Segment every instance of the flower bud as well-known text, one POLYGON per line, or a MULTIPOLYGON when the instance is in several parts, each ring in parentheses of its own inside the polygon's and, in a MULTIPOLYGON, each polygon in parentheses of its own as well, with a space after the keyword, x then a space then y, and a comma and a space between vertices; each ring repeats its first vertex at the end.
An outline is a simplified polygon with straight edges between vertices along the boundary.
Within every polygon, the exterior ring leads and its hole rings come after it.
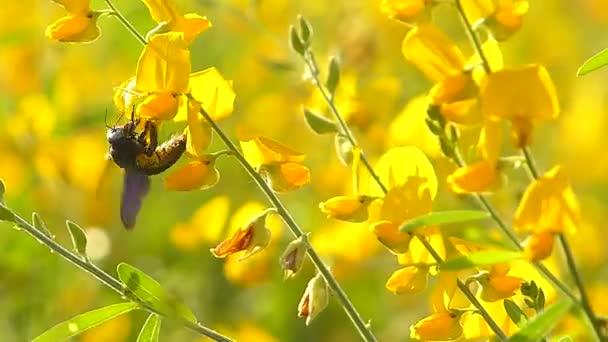
POLYGON ((239 228, 233 235, 233 236, 223 241, 214 248, 210 250, 213 255, 218 258, 222 258, 245 250, 245 254, 238 259, 239 261, 249 257, 265 248, 269 244, 271 236, 271 230, 266 227, 265 223, 267 215, 277 211, 273 208, 269 208, 253 219, 244 227, 239 228))
POLYGON ((320 273, 310 280, 298 306, 298 316, 306 319, 305 323, 308 326, 313 319, 322 311, 323 311, 328 304, 329 294, 328 288, 325 280, 320 273))
POLYGON ((288 279, 294 276, 301 269, 304 259, 307 248, 307 245, 305 241, 307 235, 304 235, 299 238, 290 242, 287 246, 285 250, 280 258, 280 264, 284 272, 284 279, 288 279))

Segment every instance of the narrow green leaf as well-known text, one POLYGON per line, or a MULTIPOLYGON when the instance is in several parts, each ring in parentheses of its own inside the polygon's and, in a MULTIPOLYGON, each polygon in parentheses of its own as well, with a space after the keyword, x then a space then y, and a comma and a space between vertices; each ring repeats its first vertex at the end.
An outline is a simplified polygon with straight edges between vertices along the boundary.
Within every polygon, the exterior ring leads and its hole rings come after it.
POLYGON ((290 44, 293 50, 295 51, 302 56, 304 55, 306 48, 300 38, 295 27, 291 26, 290 27, 290 44))
POLYGON ((159 342, 159 336, 160 330, 161 320, 159 316, 155 314, 150 314, 141 329, 137 338, 136 342, 159 342))
POLYGON ((320 134, 334 133, 338 131, 336 124, 332 121, 326 118, 316 114, 312 112, 307 108, 303 108, 305 119, 307 124, 315 133, 320 134))
POLYGON ((353 156, 352 145, 346 136, 339 134, 335 134, 335 146, 337 154, 339 158, 343 165, 350 167, 353 160, 353 156))
POLYGON ((158 282, 140 270, 126 263, 120 263, 117 267, 118 277, 131 293, 137 297, 141 301, 150 305, 162 313, 167 314, 175 313, 187 320, 196 323, 197 319, 189 308, 175 297, 168 294, 161 286, 158 282))
POLYGON ((520 328, 524 326, 528 322, 528 318, 524 312, 512 301, 507 299, 503 301, 503 305, 507 314, 513 322, 520 328))
POLYGON ((557 341, 558 342, 571 342, 573 341, 571 337, 569 336, 564 336, 560 337, 557 341))
POLYGON ((311 25, 303 16, 299 16, 300 29, 302 38, 302 42, 307 46, 309 47, 313 32, 313 29, 311 25))
POLYGON ((458 223, 479 220, 490 218, 490 216, 486 211, 463 210, 455 210, 449 211, 433 212, 427 215, 417 217, 407 222, 400 227, 400 232, 410 232, 420 227, 426 226, 458 223))
POLYGON ((1 178, 0 181, 0 202, 3 203, 4 201, 4 195, 6 191, 6 188, 3 180, 1 178))
POLYGON ((535 302, 536 311, 538 312, 544 310, 545 302, 545 297, 544 290, 543 292, 541 288, 537 296, 535 302))
POLYGON ((112 305, 85 313, 58 324, 37 337, 31 342, 55 342, 64 340, 68 338, 79 334, 104 322, 138 308, 138 304, 131 302, 112 305))
POLYGON ((87 239, 86 234, 82 228, 77 224, 71 221, 67 220, 66 223, 72 242, 74 249, 77 253, 86 258, 86 253, 87 239))
POLYGON ((328 90, 332 96, 334 95, 340 80, 340 67, 338 62, 336 58, 332 56, 329 62, 329 68, 328 75, 326 83, 328 90))
POLYGON ((581 65, 577 72, 577 76, 581 76, 585 75, 602 67, 608 64, 608 47, 595 55, 591 57, 581 65))
POLYGON ((494 250, 492 251, 484 251, 470 254, 466 256, 450 259, 444 262, 439 265, 440 269, 445 270, 458 270, 481 266, 488 266, 507 262, 522 258, 522 252, 494 250))
POLYGON ((509 338, 508 341, 513 342, 524 342, 537 341, 548 334, 554 325, 558 323, 561 318, 567 313, 568 313, 572 305, 572 301, 564 300, 553 305, 543 312, 531 319, 526 326, 525 326, 514 335, 509 338))
POLYGON ((33 226, 47 236, 53 239, 54 239, 54 236, 43 221, 38 213, 34 212, 33 214, 32 212, 32 218, 33 226))
POLYGON ((4 206, 4 204, 0 203, 0 221, 5 221, 16 222, 16 218, 14 213, 11 210, 4 206))
POLYGON ((434 135, 439 136, 442 134, 442 130, 441 127, 439 127, 438 123, 429 118, 425 118, 425 122, 428 128, 434 135))

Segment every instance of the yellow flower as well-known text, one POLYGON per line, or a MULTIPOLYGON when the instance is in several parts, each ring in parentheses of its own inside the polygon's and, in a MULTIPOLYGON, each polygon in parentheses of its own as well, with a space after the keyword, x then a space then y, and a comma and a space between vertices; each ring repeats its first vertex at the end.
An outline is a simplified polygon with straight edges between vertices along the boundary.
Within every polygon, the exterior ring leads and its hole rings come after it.
POLYGON ((288 244, 280 258, 280 264, 284 272, 284 279, 292 278, 301 268, 303 264, 305 255, 306 254, 307 246, 304 240, 304 236, 294 240, 288 244))
POLYGON ((486 161, 482 161, 480 162, 456 169, 452 174, 448 175, 447 182, 450 189, 456 193, 473 193, 490 191, 495 188, 496 188, 499 183, 499 175, 496 164, 486 161))
POLYGON ((238 260, 243 260, 263 250, 269 244, 271 236, 271 230, 266 227, 266 217, 271 213, 276 211, 273 209, 267 209, 257 216, 250 220, 248 224, 238 229, 233 235, 233 236, 223 241, 214 248, 210 250, 215 257, 222 258, 242 251, 246 251, 238 260))
POLYGON ((306 325, 308 326, 313 319, 328 306, 329 293, 327 285, 323 277, 319 273, 310 280, 298 306, 298 317, 306 318, 306 325))
POLYGON ((152 30, 148 35, 171 31, 183 33, 186 40, 190 42, 201 33, 211 27, 211 23, 207 18, 194 13, 190 13, 183 15, 179 13, 175 0, 142 0, 148 8, 152 17, 159 25, 156 29, 152 30))
POLYGON ((527 14, 529 7, 528 1, 524 0, 467 0, 461 2, 470 21, 483 23, 487 27, 494 38, 499 41, 503 41, 507 39, 520 29, 523 21, 523 17, 527 14))
POLYGON ((581 220, 579 204, 573 192, 564 172, 560 166, 556 166, 547 172, 541 177, 530 184, 523 196, 515 216, 514 225, 517 230, 522 231, 531 231, 535 232, 548 231, 555 233, 574 233, 581 220))
POLYGON ((424 290, 427 285, 429 267, 425 265, 411 265, 394 272, 386 282, 385 287, 390 291, 396 294, 401 294, 405 293, 412 294, 418 293, 424 290))
POLYGON ((428 340, 437 341, 454 340, 458 338, 462 335, 463 331, 460 321, 463 312, 453 309, 435 313, 419 321, 414 325, 410 327, 410 338, 424 341, 428 340))
POLYGON ((274 191, 279 192, 285 192, 294 190, 306 184, 310 181, 310 172, 308 168, 300 164, 305 156, 273 140, 263 137, 255 137, 240 141, 244 156, 253 168, 257 169, 260 174, 274 191))
POLYGON ((480 295, 481 299, 487 302, 494 302, 511 297, 513 296, 520 287, 524 279, 507 275, 510 268, 508 265, 493 265, 489 272, 484 271, 477 276, 475 278, 481 287, 480 295))
POLYGON ((62 17, 47 27, 44 34, 50 39, 62 42, 90 42, 95 40, 100 36, 100 31, 97 25, 97 20, 101 13, 90 10, 90 4, 89 0, 53 0, 65 8, 69 15, 62 17))
POLYGON ((383 0, 380 8, 381 12, 388 16, 390 18, 405 22, 415 22, 427 16, 427 10, 432 1, 428 0, 383 0))
POLYGON ((372 197, 361 195, 363 196, 339 196, 331 198, 328 200, 319 204, 321 211, 331 217, 340 220, 351 222, 365 222, 368 218, 368 208, 374 199, 372 197))
POLYGON ((559 107, 555 88, 547 71, 543 66, 535 65, 530 65, 515 69, 504 69, 489 75, 486 86, 481 90, 482 111, 492 119, 506 119, 511 121, 514 142, 517 147, 522 147, 530 144, 532 125, 535 121, 555 119, 558 115, 559 107))
POLYGON ((545 230, 535 232, 526 239, 523 244, 524 248, 523 253, 526 259, 530 260, 532 262, 540 261, 550 256, 552 252, 554 244, 554 237, 555 233, 550 231, 545 230))

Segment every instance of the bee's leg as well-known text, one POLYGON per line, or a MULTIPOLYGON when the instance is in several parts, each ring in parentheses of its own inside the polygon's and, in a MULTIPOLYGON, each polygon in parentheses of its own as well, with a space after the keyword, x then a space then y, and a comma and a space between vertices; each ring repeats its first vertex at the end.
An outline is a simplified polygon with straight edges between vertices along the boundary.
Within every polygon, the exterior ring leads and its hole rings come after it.
POLYGON ((146 121, 144 131, 139 135, 138 140, 141 146, 145 146, 144 151, 146 155, 151 156, 155 151, 158 144, 158 135, 156 125, 150 121, 146 121), (149 136, 149 144, 146 140, 146 136, 149 136))

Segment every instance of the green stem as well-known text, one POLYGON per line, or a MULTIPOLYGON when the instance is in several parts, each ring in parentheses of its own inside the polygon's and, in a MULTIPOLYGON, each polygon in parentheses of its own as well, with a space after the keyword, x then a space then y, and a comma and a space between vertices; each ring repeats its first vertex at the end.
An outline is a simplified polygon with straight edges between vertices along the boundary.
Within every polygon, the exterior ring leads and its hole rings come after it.
MULTIPOLYGON (((243 155, 236 146, 225 134, 209 114, 201 107, 200 112, 209 123, 214 131, 237 159, 249 175, 256 183, 277 211, 293 234, 297 239, 305 235, 305 234, 278 197, 265 181, 254 169, 247 161, 243 155)), ((330 287, 345 311, 363 339, 366 341, 377 341, 369 325, 365 323, 363 319, 329 269, 306 239, 304 239, 307 249, 307 253, 310 259, 330 287)))
MULTIPOLYGON (((460 279, 457 279, 457 285, 460 290, 475 307, 479 313, 481 315, 497 337, 501 340, 505 340, 508 338, 491 316, 485 309, 475 296, 470 290, 468 286, 463 283, 460 279)), ((426 240, 423 236, 417 235, 416 236, 418 239, 424 246, 439 265, 443 260, 440 255, 436 252, 430 242, 426 240)))
MULTIPOLYGON (((335 105, 333 98, 328 92, 322 84, 319 78, 318 66, 313 52, 309 49, 307 49, 303 57, 312 75, 314 84, 315 84, 331 111, 338 123, 341 129, 341 131, 347 138, 352 146, 354 147, 359 145, 351 131, 335 105)), ((360 151, 360 160, 369 172, 371 176, 385 194, 389 191, 388 190, 381 181, 379 177, 375 172, 371 164, 362 150, 360 151)))
POLYGON ((121 282, 95 265, 86 261, 81 257, 70 251, 56 242, 33 226, 27 221, 18 215, 14 213, 15 219, 15 223, 27 233, 46 246, 51 250, 83 271, 91 275, 126 299, 139 304, 144 310, 169 319, 179 321, 183 326, 192 331, 216 341, 223 342, 229 342, 233 340, 213 330, 206 327, 199 323, 194 323, 181 318, 169 317, 165 314, 158 311, 149 304, 141 301, 134 297, 127 291, 125 291, 125 285, 121 282))
MULTIPOLYGON (((606 340, 601 331, 602 331, 599 320, 597 320, 592 308, 580 274, 576 265, 571 248, 566 238, 562 232, 557 235, 564 253, 568 267, 578 289, 581 298, 580 303, 593 328, 595 334, 599 341, 603 341, 606 340)), ((539 172, 529 147, 525 146, 521 149, 525 158, 527 167, 533 180, 537 180, 540 176, 539 172)))
POLYGON ((467 32, 467 34, 473 45, 482 62, 482 66, 486 72, 488 74, 492 73, 489 62, 483 51, 481 43, 478 36, 467 17, 461 2, 461 0, 455 0, 455 4, 458 12, 467 32))
POLYGON ((110 7, 113 12, 112 14, 117 17, 117 18, 123 25, 141 44, 145 46, 147 44, 146 40, 143 35, 141 35, 138 31, 129 21, 115 6, 111 1, 112 0, 105 0, 106 4, 110 7))

